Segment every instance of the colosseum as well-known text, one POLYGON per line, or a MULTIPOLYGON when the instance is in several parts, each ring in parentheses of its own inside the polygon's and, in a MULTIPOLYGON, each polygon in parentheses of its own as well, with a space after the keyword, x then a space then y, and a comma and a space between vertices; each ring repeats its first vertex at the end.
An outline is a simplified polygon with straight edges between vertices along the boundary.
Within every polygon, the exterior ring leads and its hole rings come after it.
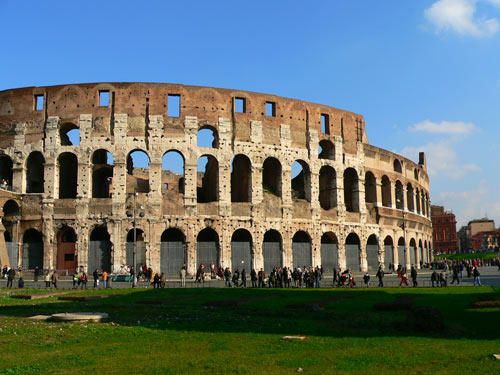
POLYGON ((428 176, 425 155, 418 154, 418 164, 395 153, 369 145, 363 116, 333 107, 265 94, 237 90, 155 83, 94 83, 12 89, 0 91, 0 262, 25 269, 44 268, 71 272, 78 268, 115 271, 135 261, 175 277, 184 263, 192 275, 200 264, 237 268, 264 268, 267 273, 275 265, 300 266, 321 264, 327 273, 337 266, 363 272, 394 264, 421 266, 431 259, 432 238, 428 176))

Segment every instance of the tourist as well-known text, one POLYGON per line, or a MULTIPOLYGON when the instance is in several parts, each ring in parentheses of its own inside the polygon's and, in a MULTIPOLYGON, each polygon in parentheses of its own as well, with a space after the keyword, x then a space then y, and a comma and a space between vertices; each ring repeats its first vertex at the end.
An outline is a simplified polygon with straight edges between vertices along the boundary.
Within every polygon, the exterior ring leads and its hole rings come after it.
POLYGON ((234 287, 238 287, 238 283, 240 274, 238 269, 237 268, 233 274, 232 278, 232 282, 234 286, 234 287))
POLYGON ((224 272, 225 286, 227 287, 231 287, 231 272, 229 268, 230 267, 226 267, 226 268, 224 272))
POLYGON ((84 272, 83 271, 79 279, 79 280, 81 284, 81 288, 83 289, 87 289, 88 275, 84 272))
POLYGON ((104 270, 102 274, 102 280, 103 288, 106 289, 107 287, 108 275, 107 271, 104 270))
POLYGON ((384 274, 384 270, 383 272, 382 266, 379 266, 376 276, 378 279, 379 280, 378 287, 384 287, 383 280, 384 274))
POLYGON ((407 277, 406 268, 401 268, 400 273, 400 282, 399 286, 401 287, 403 284, 407 286, 409 286, 407 277))
POLYGON ((186 285, 186 265, 184 264, 181 269, 180 272, 181 283, 181 287, 185 287, 186 285))
POLYGON ((365 287, 369 287, 370 286, 369 282, 370 284, 370 275, 367 273, 365 273, 363 277, 363 280, 365 287))
POLYGON ((50 288, 51 282, 51 276, 49 271, 48 269, 45 273, 44 279, 45 283, 45 287, 48 288, 50 288))
POLYGON ((241 282, 240 287, 242 287, 246 288, 246 270, 243 268, 241 272, 241 282))
POLYGON ((160 284, 160 278, 158 274, 159 273, 155 273, 153 279, 153 288, 159 288, 160 284))
POLYGON ((97 269, 95 269, 93 273, 93 278, 94 282, 93 286, 94 288, 98 288, 99 284, 99 274, 97 269))
POLYGON ((435 283, 437 287, 438 285, 439 277, 437 272, 434 268, 434 270, 431 275, 431 283, 432 287, 435 287, 435 283))
POLYGON ((73 289, 76 289, 77 287, 77 282, 79 287, 80 282, 79 280, 79 276, 77 272, 75 270, 73 277, 73 289))
POLYGON ((259 272, 258 273, 258 287, 260 288, 264 288, 265 273, 262 268, 261 268, 259 272))
POLYGON ((418 286, 417 277, 417 272, 416 267, 412 265, 411 268, 410 274, 412 281, 412 285, 413 287, 417 287, 418 286))
POLYGON ((51 277, 51 281, 54 288, 57 289, 58 275, 57 270, 54 270, 51 277))
POLYGON ((250 274, 251 278, 252 288, 256 288, 257 286, 257 273, 255 269, 253 267, 250 274))
POLYGON ((476 285, 480 286, 482 285, 480 279, 480 273, 477 266, 473 268, 473 270, 472 274, 474 279, 473 284, 475 287, 476 285))
POLYGON ((22 275, 20 278, 19 276, 18 283, 18 288, 20 289, 24 288, 24 281, 22 275))
POLYGON ((7 288, 12 288, 13 282, 15 278, 16 272, 14 268, 10 268, 7 275, 7 288))
POLYGON ((441 287, 447 287, 447 274, 445 272, 441 272, 439 276, 439 283, 441 287))
POLYGON ((455 282, 456 281, 458 285, 460 284, 459 273, 459 265, 455 264, 452 268, 452 280, 450 284, 454 284, 455 282))

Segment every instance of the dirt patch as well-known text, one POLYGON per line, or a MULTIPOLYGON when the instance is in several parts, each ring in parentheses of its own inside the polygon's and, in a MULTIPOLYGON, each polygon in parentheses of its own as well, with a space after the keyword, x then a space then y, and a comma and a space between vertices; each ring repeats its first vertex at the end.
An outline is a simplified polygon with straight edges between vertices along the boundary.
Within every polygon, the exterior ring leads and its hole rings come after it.
POLYGON ((481 301, 477 301, 472 304, 472 308, 478 309, 483 308, 499 308, 500 306, 500 300, 483 300, 481 301))
POLYGON ((18 299, 24 299, 28 300, 41 299, 55 296, 59 296, 66 293, 57 292, 55 293, 51 293, 35 294, 31 295, 23 294, 19 294, 11 295, 11 298, 18 299))

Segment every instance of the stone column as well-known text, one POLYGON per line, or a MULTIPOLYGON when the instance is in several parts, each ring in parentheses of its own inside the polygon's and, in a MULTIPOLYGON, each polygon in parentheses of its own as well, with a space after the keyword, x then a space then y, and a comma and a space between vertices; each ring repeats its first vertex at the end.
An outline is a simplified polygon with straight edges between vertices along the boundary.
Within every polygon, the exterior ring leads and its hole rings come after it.
POLYGON ((220 150, 218 164, 219 162, 219 215, 224 216, 231 216, 231 166, 230 166, 232 157, 231 142, 231 122, 229 119, 219 118, 219 148, 220 150))
POLYGON ((360 271, 362 272, 366 272, 368 271, 367 252, 366 248, 367 244, 366 240, 362 237, 361 236, 360 243, 360 255, 359 253, 360 259, 360 271))
POLYGON ((338 265, 342 271, 346 269, 346 255, 345 250, 346 252, 345 243, 345 238, 339 238, 338 247, 338 265))

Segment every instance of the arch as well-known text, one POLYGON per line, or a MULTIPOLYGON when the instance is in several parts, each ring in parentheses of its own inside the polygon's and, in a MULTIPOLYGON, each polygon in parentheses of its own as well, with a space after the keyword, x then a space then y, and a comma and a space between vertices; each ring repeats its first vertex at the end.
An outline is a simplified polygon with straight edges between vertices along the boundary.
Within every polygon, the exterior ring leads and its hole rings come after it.
POLYGON ((76 155, 70 152, 65 152, 60 154, 58 158, 59 174, 59 199, 72 199, 76 198, 77 194, 78 176, 78 160, 76 155))
POLYGON ((204 155, 198 159, 197 170, 197 203, 206 203, 218 201, 219 197, 219 165, 217 159, 211 155, 204 155))
POLYGON ((404 237, 400 237, 398 240, 397 248, 398 254, 398 265, 400 265, 402 267, 406 267, 406 248, 405 241, 404 237))
POLYGON ((359 236, 356 233, 352 232, 347 236, 345 243, 346 268, 355 271, 360 271, 360 260, 361 244, 359 236))
POLYGON ((77 265, 76 244, 77 240, 77 236, 75 231, 72 227, 64 226, 58 230, 56 237, 57 239, 57 263, 56 268, 59 270, 66 270, 71 273, 75 272, 77 265))
POLYGON ((382 188, 381 186, 382 192, 382 205, 385 207, 392 207, 391 183, 390 179, 385 175, 383 176, 382 177, 382 188))
POLYGON ((97 149, 92 156, 92 198, 111 198, 113 189, 112 183, 113 179, 114 165, 113 157, 112 153, 104 149, 97 149))
POLYGON ((393 169, 395 172, 402 173, 402 164, 400 160, 396 159, 395 159, 393 163, 393 169))
POLYGON ((3 211, 3 216, 2 220, 12 221, 13 220, 18 219, 16 218, 20 216, 20 207, 16 201, 11 199, 8 199, 4 204, 2 209, 3 211))
POLYGON ((94 227, 90 234, 89 239, 88 269, 89 273, 95 270, 100 270, 110 272, 111 270, 112 258, 111 260, 112 245, 109 233, 106 225, 101 225, 94 227))
POLYGON ((162 157, 162 190, 163 194, 170 192, 174 192, 180 194, 184 194, 185 188, 185 160, 184 156, 180 151, 176 150, 168 150, 162 157))
POLYGON ((218 143, 219 143, 217 130, 213 126, 205 125, 198 129, 197 136, 197 146, 207 148, 218 148, 218 143))
POLYGON ((293 235, 292 241, 292 249, 293 267, 308 267, 312 266, 312 247, 311 238, 307 232, 300 230, 293 235))
POLYGON ((320 168, 319 179, 319 200, 321 208, 328 210, 337 207, 337 192, 336 173, 334 168, 330 166, 324 166, 320 168))
POLYGON ((6 189, 8 190, 12 190, 13 172, 13 161, 8 155, 4 154, 0 154, 0 188, 6 189))
POLYGON ((384 261, 385 269, 391 270, 393 268, 394 264, 394 243, 393 238, 389 235, 387 235, 384 240, 384 261))
POLYGON ((359 181, 357 171, 353 168, 347 168, 344 172, 344 200, 346 211, 351 212, 359 212, 359 181))
POLYGON ((231 166, 231 202, 251 202, 252 182, 252 168, 250 159, 246 155, 238 154, 233 158, 231 166))
POLYGON ((419 179, 419 173, 417 168, 415 168, 414 171, 414 179, 418 181, 419 179))
POLYGON ((321 265, 323 268, 323 272, 326 274, 332 273, 334 269, 338 268, 338 240, 336 235, 332 232, 324 232, 321 238, 320 256, 321 254, 321 265))
POLYGON ((425 200, 425 194, 424 190, 421 190, 421 205, 422 215, 425 216, 427 215, 425 200))
POLYGON ((407 207, 409 211, 413 212, 415 211, 414 202, 414 194, 413 187, 410 182, 407 185, 407 207))
POLYGON ((197 264, 199 267, 202 263, 204 265, 206 270, 209 270, 211 265, 213 264, 217 267, 220 263, 219 242, 219 237, 217 233, 214 229, 210 228, 205 228, 199 232, 197 238, 197 264))
POLYGON ((418 248, 417 250, 416 242, 414 238, 411 238, 409 244, 410 260, 410 264, 413 266, 417 265, 416 264, 417 254, 418 248))
POLYGON ((415 195, 416 209, 416 213, 421 214, 421 208, 420 195, 420 191, 417 187, 416 190, 415 195))
POLYGON ((80 145, 80 130, 77 125, 73 123, 68 122, 61 125, 59 129, 60 143, 64 146, 76 146, 80 145))
POLYGON ((269 157, 265 159, 263 164, 262 187, 263 185, 264 194, 267 192, 281 198, 282 194, 282 168, 281 164, 279 160, 273 157, 269 157))
POLYGON ((127 158, 127 193, 149 193, 150 189, 149 180, 150 159, 148 154, 144 151, 140 149, 134 149, 128 153, 127 158))
POLYGON ((335 147, 333 143, 329 140, 324 139, 319 142, 318 149, 318 158, 320 159, 335 160, 335 147))
POLYGON ((404 188, 402 184, 399 180, 397 180, 395 186, 395 192, 396 204, 396 208, 402 210, 404 209, 404 188))
POLYGON ((371 234, 368 238, 367 241, 366 250, 368 270, 372 272, 377 270, 379 266, 379 262, 378 258, 379 248, 377 236, 375 234, 371 234))
POLYGON ((365 202, 368 203, 376 203, 377 201, 377 190, 376 179, 373 173, 369 171, 368 170, 365 174, 365 202))
POLYGON ((420 239, 418 243, 418 249, 420 258, 420 262, 419 266, 422 267, 424 263, 428 262, 427 261, 425 256, 424 255, 424 250, 422 240, 420 239))
POLYGON ((234 270, 238 269, 240 271, 244 269, 247 273, 253 269, 252 244, 252 237, 249 231, 245 229, 241 228, 235 231, 232 235, 231 242, 231 259, 232 269, 234 270))
POLYGON ((147 264, 146 251, 146 245, 144 241, 145 240, 144 231, 139 228, 132 228, 127 232, 126 241, 126 263, 130 266, 134 266, 134 246, 136 256, 135 263, 136 271, 138 271, 139 267, 147 264))
POLYGON ((293 162, 291 169, 291 180, 292 200, 305 200, 310 203, 311 199, 311 175, 309 165, 305 161, 301 160, 297 160, 293 162))
POLYGON ((186 252, 185 235, 179 228, 169 228, 164 230, 161 236, 160 253, 160 272, 164 273, 168 276, 178 276, 181 269, 186 263, 186 252))
POLYGON ((36 268, 43 269, 44 247, 43 240, 43 236, 41 232, 32 228, 25 231, 23 237, 23 260, 22 264, 24 269, 27 270, 27 269, 31 270, 36 268))
POLYGON ((44 193, 44 170, 45 160, 41 152, 34 151, 29 154, 26 163, 26 193, 44 193))
POLYGON ((277 230, 271 229, 264 234, 263 243, 264 270, 268 275, 272 270, 273 268, 277 266, 281 267, 283 264, 283 260, 282 239, 281 235, 277 230))

